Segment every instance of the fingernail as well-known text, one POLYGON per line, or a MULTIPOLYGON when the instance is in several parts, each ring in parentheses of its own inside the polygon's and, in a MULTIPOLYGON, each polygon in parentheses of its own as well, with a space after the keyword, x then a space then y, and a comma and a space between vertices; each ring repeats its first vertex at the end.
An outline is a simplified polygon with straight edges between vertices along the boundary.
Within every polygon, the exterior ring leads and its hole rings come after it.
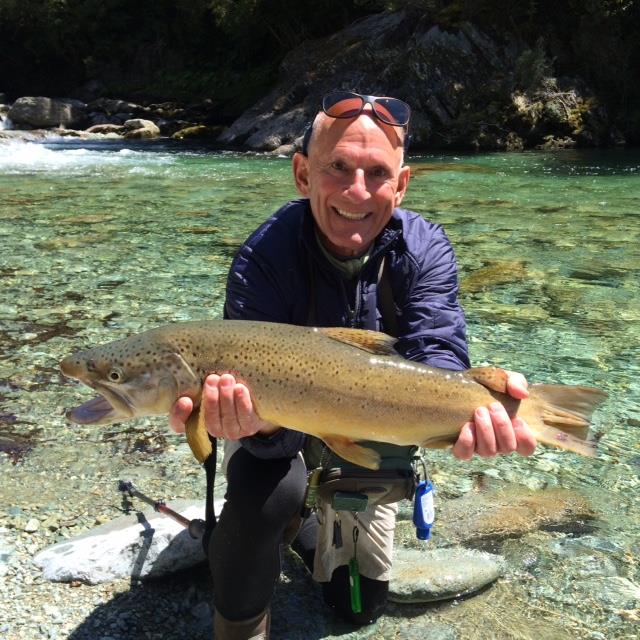
POLYGON ((502 407, 502 404, 498 402, 494 402, 489 406, 490 411, 495 412, 501 411, 502 407))

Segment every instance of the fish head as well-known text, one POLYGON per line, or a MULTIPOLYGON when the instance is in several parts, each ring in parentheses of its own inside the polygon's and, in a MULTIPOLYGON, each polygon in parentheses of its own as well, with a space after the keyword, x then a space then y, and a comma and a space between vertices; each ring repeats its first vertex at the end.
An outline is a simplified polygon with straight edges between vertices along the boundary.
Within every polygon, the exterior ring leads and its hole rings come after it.
POLYGON ((95 390, 99 396, 67 412, 67 419, 79 424, 105 424, 124 421, 143 416, 168 414, 175 400, 182 395, 198 396, 201 385, 190 366, 172 345, 154 341, 143 334, 79 352, 61 360, 60 370, 65 376, 76 379, 95 390))

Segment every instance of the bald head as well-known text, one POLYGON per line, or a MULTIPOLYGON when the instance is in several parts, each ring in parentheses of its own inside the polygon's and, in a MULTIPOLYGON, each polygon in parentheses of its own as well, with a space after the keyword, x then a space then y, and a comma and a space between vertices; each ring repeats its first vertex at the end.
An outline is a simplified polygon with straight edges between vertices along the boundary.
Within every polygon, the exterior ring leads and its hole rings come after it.
POLYGON ((310 155, 310 150, 319 140, 336 141, 351 127, 355 125, 367 129, 376 128, 383 132, 391 147, 399 150, 399 155, 401 166, 404 161, 404 146, 407 133, 404 127, 391 126, 384 123, 374 115, 371 107, 367 105, 361 114, 355 118, 333 118, 320 111, 316 116, 310 127, 306 148, 302 150, 306 155, 310 155))

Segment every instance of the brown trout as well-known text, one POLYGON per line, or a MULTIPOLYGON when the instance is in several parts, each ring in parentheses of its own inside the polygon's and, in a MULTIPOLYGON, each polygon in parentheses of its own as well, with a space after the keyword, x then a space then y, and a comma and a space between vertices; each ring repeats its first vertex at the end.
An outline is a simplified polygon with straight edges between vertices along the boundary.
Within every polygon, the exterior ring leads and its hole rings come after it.
MULTIPOLYGON (((453 372, 402 359, 393 349, 395 339, 383 334, 364 330, 337 328, 313 328, 262 322, 221 320, 171 324, 68 356, 61 363, 62 373, 91 387, 101 395, 67 413, 69 420, 82 424, 105 424, 146 416, 167 414, 178 396, 190 396, 198 407, 204 378, 210 373, 231 373, 248 387, 258 415, 264 420, 316 436, 341 457, 364 467, 378 469, 379 455, 358 441, 372 441, 437 448, 453 444, 476 408, 499 399, 512 417, 518 414, 526 421, 540 442, 585 455, 594 455, 594 444, 585 440, 592 411, 606 396, 601 390, 582 386, 531 384, 529 399, 519 401, 506 394, 506 373, 501 369, 489 367, 453 372)), ((211 450, 201 413, 195 411, 187 426, 187 437, 196 457, 202 462, 211 450)))

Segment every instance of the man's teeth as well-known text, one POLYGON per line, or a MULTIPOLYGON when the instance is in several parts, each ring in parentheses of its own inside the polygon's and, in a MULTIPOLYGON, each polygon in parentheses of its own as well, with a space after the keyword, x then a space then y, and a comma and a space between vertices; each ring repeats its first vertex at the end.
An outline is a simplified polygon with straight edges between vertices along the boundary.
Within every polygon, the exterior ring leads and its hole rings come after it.
POLYGON ((339 215, 346 218, 350 220, 361 220, 365 218, 368 214, 368 212, 362 213, 355 213, 344 210, 337 207, 335 208, 339 215))

